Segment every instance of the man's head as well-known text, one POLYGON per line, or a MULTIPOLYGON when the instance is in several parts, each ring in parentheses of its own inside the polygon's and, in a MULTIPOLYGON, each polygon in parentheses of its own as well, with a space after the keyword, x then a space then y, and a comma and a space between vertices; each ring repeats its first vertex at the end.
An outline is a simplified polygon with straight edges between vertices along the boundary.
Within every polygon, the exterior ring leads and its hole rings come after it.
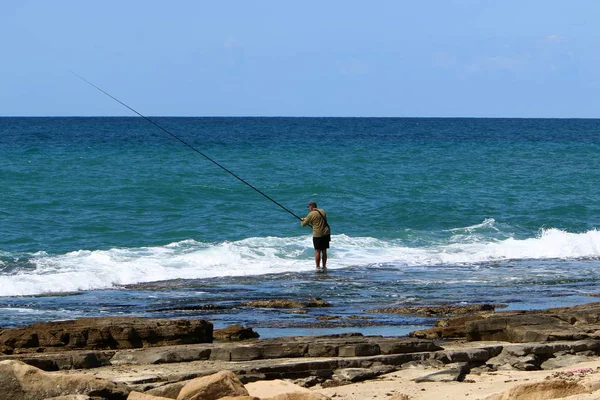
POLYGON ((317 203, 314 201, 310 201, 308 204, 307 208, 310 208, 308 209, 312 210, 317 208, 317 203))

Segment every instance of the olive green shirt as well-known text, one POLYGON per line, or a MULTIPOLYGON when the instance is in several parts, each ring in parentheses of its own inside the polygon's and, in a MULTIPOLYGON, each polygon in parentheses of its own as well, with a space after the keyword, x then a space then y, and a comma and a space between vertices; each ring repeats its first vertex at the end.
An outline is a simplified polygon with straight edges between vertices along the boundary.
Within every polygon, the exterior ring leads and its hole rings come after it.
POLYGON ((330 229, 326 222, 325 218, 328 217, 326 213, 323 209, 317 208, 316 210, 310 211, 306 217, 301 222, 302 226, 312 225, 313 231, 313 237, 322 237, 330 234, 330 229), (320 212, 323 216, 318 213, 320 212))

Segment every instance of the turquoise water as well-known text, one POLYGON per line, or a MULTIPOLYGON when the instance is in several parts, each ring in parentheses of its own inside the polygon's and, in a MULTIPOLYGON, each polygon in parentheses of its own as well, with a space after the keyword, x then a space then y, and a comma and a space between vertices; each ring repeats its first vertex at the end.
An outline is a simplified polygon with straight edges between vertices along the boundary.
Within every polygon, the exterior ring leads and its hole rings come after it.
POLYGON ((16 326, 41 321, 95 315, 129 315, 207 318, 217 326, 235 323, 254 326, 267 335, 303 331, 321 315, 342 317, 321 328, 403 332, 432 323, 429 319, 365 313, 368 309, 401 305, 488 302, 507 304, 511 308, 541 308, 594 301, 599 279, 600 236, 598 232, 600 164, 600 120, 534 119, 357 118, 158 118, 154 120, 288 209, 283 209, 143 119, 133 118, 0 118, 0 326, 16 326), (314 200, 327 211, 333 232, 328 274, 315 274, 309 229, 300 227, 296 216, 304 217, 308 200, 314 200), (243 301, 269 297, 303 298, 322 297, 334 306, 300 315, 283 310, 256 310, 242 306, 243 301))

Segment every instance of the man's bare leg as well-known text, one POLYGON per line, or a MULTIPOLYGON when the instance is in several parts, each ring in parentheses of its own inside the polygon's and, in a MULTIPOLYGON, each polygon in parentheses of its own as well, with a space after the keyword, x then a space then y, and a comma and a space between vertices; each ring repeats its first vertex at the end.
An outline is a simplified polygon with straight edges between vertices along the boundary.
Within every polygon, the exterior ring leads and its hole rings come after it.
POLYGON ((320 265, 321 255, 320 250, 316 250, 315 248, 315 257, 316 269, 320 269, 320 265))
POLYGON ((322 252, 322 261, 323 269, 326 269, 327 267, 327 249, 323 249, 322 252))

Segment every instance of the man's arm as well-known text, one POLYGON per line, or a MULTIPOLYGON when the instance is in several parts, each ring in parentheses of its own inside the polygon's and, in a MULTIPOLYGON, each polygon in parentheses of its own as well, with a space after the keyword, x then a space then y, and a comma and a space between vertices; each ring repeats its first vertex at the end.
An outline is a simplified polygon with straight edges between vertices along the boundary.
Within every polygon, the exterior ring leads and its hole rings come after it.
POLYGON ((312 220, 310 212, 306 217, 301 219, 301 223, 300 221, 302 227, 309 225, 311 222, 312 220))

